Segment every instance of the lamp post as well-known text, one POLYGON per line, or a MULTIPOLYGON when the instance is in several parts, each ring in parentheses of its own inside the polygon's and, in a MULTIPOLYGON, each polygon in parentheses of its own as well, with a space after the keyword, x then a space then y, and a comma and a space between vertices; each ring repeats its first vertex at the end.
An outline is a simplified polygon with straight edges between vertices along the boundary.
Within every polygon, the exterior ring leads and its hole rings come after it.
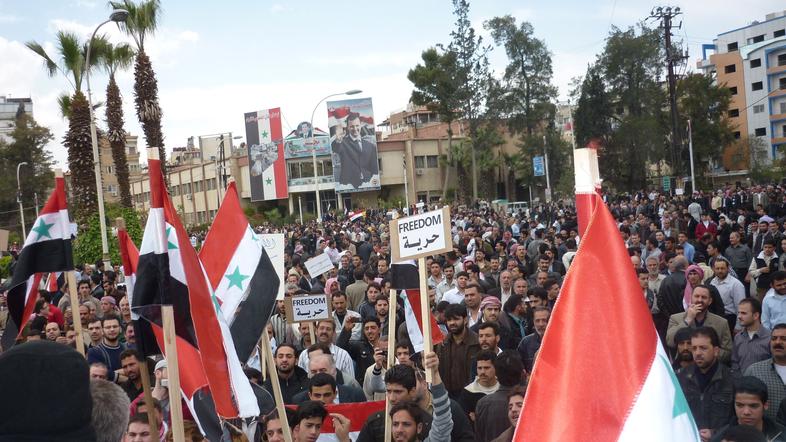
POLYGON ((344 95, 355 95, 363 92, 357 89, 353 89, 340 93, 336 93, 328 95, 320 100, 313 109, 310 122, 312 153, 312 160, 314 172, 314 181, 316 196, 317 222, 321 224, 322 220, 320 195, 319 190, 319 184, 317 172, 316 151, 316 145, 314 141, 314 128, 313 123, 314 115, 319 105, 327 99, 335 96, 344 95))
POLYGON ((94 167, 98 204, 99 220, 102 248, 102 259, 106 268, 111 268, 107 235, 107 230, 105 222, 105 213, 103 195, 100 160, 97 139, 96 128, 92 103, 92 97, 90 83, 90 61, 92 42, 99 29, 104 25, 110 22, 125 22, 129 13, 123 9, 114 9, 110 15, 109 19, 99 24, 95 29, 87 45, 85 65, 85 75, 87 87, 90 118, 90 130, 93 154, 94 167))
POLYGON ((17 180, 17 201, 19 205, 21 226, 23 235, 22 236, 22 244, 26 239, 26 229, 24 217, 23 208, 22 194, 20 180, 20 168, 24 165, 28 165, 28 162, 20 162, 17 166, 17 174, 16 172, 17 180))

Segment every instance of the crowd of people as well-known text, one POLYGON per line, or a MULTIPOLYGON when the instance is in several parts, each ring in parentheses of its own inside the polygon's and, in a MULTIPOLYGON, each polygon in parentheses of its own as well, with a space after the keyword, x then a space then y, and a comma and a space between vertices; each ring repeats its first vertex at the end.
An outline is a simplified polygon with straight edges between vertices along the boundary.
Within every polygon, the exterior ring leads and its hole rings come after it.
MULTIPOLYGON (((511 441, 539 349, 566 274, 581 243, 573 202, 560 200, 514 214, 482 203, 451 207, 452 252, 426 259, 429 303, 443 338, 431 353, 416 352, 406 325, 403 298, 391 312, 391 298, 401 294, 394 286, 388 212, 370 209, 357 221, 329 214, 319 223, 256 226, 258 233, 284 233, 286 242, 284 285, 286 296, 324 292, 332 302, 332 319, 310 324, 289 322, 284 301, 278 301, 268 325, 277 376, 287 408, 287 421, 294 441, 316 441, 327 418, 332 422, 331 440, 382 441, 385 436, 385 411, 370 415, 351 439, 349 418, 329 411, 329 405, 389 400, 392 438, 397 441, 511 441), (325 253, 335 267, 323 275, 310 275, 304 262, 325 253), (393 366, 387 365, 390 321, 396 330, 393 366), (425 373, 431 369, 434 375, 429 385, 425 373)), ((786 440, 786 216, 786 193, 777 185, 748 187, 730 185, 713 192, 674 196, 654 191, 602 196, 615 218, 631 258, 631 268, 613 269, 618 272, 635 272, 663 345, 669 350, 676 374, 703 440, 786 440), (754 439, 733 439, 744 432, 755 434, 754 439)), ((64 285, 56 292, 41 291, 33 316, 14 347, 0 356, 0 385, 5 392, 48 378, 34 389, 51 401, 67 379, 52 379, 48 372, 61 372, 80 394, 67 393, 70 403, 92 402, 92 417, 72 406, 72 427, 56 430, 80 435, 68 440, 84 440, 85 430, 105 441, 146 441, 171 439, 166 361, 149 361, 150 373, 141 371, 142 357, 136 351, 128 297, 120 268, 105 269, 100 263, 78 265, 78 309, 87 358, 80 361, 65 346, 75 347, 74 313, 64 285), (141 380, 149 375, 154 403, 145 404, 141 380), (42 371, 60 359, 71 368, 42 371), (149 428, 148 413, 154 414, 158 436, 149 428), (40 361, 29 373, 25 365, 40 361)), ((275 410, 260 417, 262 439, 284 441, 284 419, 275 410)), ((244 364, 247 377, 272 393, 272 375, 263 374, 258 354, 244 364)), ((16 421, 0 425, 0 438, 26 431, 53 432, 54 425, 23 429, 16 421)), ((203 440, 186 411, 188 440, 203 440)), ((0 407, 0 416, 13 416, 17 404, 6 399, 0 407)), ((226 437, 244 440, 237 428, 227 426, 226 437)), ((33 401, 30 389, 18 394, 33 401)))

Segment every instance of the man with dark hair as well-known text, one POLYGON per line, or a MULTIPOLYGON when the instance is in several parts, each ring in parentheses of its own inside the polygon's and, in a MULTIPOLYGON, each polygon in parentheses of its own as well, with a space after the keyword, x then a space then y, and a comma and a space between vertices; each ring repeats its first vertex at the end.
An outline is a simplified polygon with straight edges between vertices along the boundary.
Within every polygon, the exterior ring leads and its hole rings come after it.
POLYGON ((447 362, 440 365, 440 373, 451 398, 457 399, 463 389, 471 380, 471 362, 480 350, 478 336, 467 327, 467 309, 459 304, 452 304, 445 310, 445 317, 450 335, 446 337, 444 341, 434 348, 440 360, 447 362))
POLYGON ((524 367, 518 354, 512 350, 506 350, 499 354, 494 361, 494 365, 497 379, 500 385, 497 391, 480 399, 476 406, 476 413, 475 430, 476 440, 488 441, 497 437, 507 429, 510 423, 507 417, 508 403, 508 393, 516 386, 522 384, 522 376, 524 367))
POLYGON ((379 173, 377 158, 377 150, 376 145, 363 138, 361 133, 362 125, 359 113, 351 112, 347 118, 347 135, 341 143, 334 144, 333 151, 340 161, 341 169, 337 180, 340 185, 349 186, 355 189, 368 182, 379 173))
MULTIPOLYGON (((296 350, 294 346, 290 344, 280 344, 276 349, 274 356, 274 360, 276 367, 276 372, 278 376, 281 387, 282 397, 285 404, 294 404, 293 400, 294 396, 307 390, 308 384, 308 376, 307 371, 296 365, 296 350)), ((264 383, 264 387, 268 392, 273 393, 271 381, 269 378, 264 383)))
MULTIPOLYGON (((333 355, 337 368, 344 372, 347 372, 350 376, 354 378, 355 373, 353 360, 345 350, 334 344, 336 333, 335 322, 331 320, 324 320, 317 322, 316 331, 317 343, 329 345, 331 355, 333 355)), ((299 357, 298 364, 301 368, 308 368, 309 352, 302 352, 299 357)))
POLYGON ((523 408, 523 402, 526 390, 524 386, 515 386, 508 394, 508 409, 507 416, 511 426, 495 439, 490 442, 512 442, 515 429, 518 424, 520 413, 523 408))
POLYGON ((703 284, 694 286, 691 299, 692 303, 688 307, 687 311, 671 315, 669 319, 669 325, 666 340, 670 345, 673 345, 675 335, 678 330, 684 328, 695 328, 705 326, 713 328, 720 340, 720 358, 722 362, 727 363, 730 359, 732 346, 731 341, 731 334, 726 319, 710 312, 709 309, 713 301, 711 294, 710 287, 703 284))
POLYGON ((720 352, 718 335, 714 329, 709 327, 700 327, 693 330, 691 334, 691 345, 695 366, 684 368, 678 371, 677 375, 688 403, 701 435, 703 439, 708 439, 714 431, 726 424, 732 416, 733 410, 732 404, 733 392, 732 377, 728 368, 719 362, 719 356, 720 352))
POLYGON ((478 355, 475 362, 475 368, 476 376, 473 382, 466 386, 462 391, 457 402, 459 403, 471 421, 475 422, 475 410, 477 402, 483 397, 497 391, 499 387, 496 377, 496 372, 494 367, 494 363, 496 359, 496 352, 489 350, 483 350, 478 355))
POLYGON ((354 282, 348 285, 345 291, 350 309, 362 314, 360 311, 360 307, 365 298, 366 289, 368 286, 368 282, 364 279, 366 269, 363 265, 359 267, 355 267, 353 271, 354 282))
MULTIPOLYGON (((299 405, 292 423, 292 434, 293 442, 315 442, 319 437, 323 422, 328 415, 328 413, 322 402, 316 401, 306 401, 299 405)), ((349 420, 340 414, 332 413, 330 415, 333 421, 336 439, 340 442, 350 442, 349 433, 349 420)))
POLYGON ((517 348, 520 357, 523 362, 524 368, 530 374, 534 365, 535 357, 540 347, 542 340, 544 334, 550 318, 550 310, 546 307, 537 307, 533 309, 533 322, 534 331, 522 339, 517 348))
POLYGON ((771 288, 771 282, 775 273, 777 273, 778 267, 778 257, 775 251, 776 245, 772 239, 768 239, 764 241, 762 249, 752 260, 746 278, 747 282, 751 283, 755 278, 756 290, 755 295, 761 302, 766 292, 771 288))
POLYGON ((739 376, 752 364, 766 359, 770 357, 770 330, 762 325, 760 320, 761 312, 761 304, 754 298, 745 298, 738 304, 738 323, 743 328, 741 332, 734 336, 731 363, 731 368, 732 372, 735 376, 739 376))
POLYGON ((147 413, 137 413, 130 417, 125 435, 124 442, 152 442, 159 439, 152 434, 149 424, 147 413))
POLYGON ((507 319, 511 329, 511 335, 510 339, 512 344, 517 346, 521 339, 526 335, 527 323, 527 314, 523 296, 519 294, 513 294, 503 306, 503 316, 507 319))
POLYGON ((691 344, 691 337, 692 329, 688 328, 683 328, 678 331, 675 336, 675 340, 674 344, 677 350, 676 356, 672 366, 675 372, 682 368, 693 366, 693 360, 691 344))
POLYGON ((99 361, 108 367, 110 380, 117 381, 119 373, 122 368, 120 357, 121 353, 126 350, 126 346, 120 342, 121 328, 120 319, 116 316, 110 315, 103 318, 101 322, 103 334, 103 338, 100 344, 89 349, 87 355, 88 365, 99 361))
MULTIPOLYGON (((264 416, 261 422, 263 430, 263 440, 266 442, 286 442, 284 437, 283 424, 282 420, 279 416, 278 412, 275 409, 271 414, 264 416)), ((292 434, 296 415, 295 411, 289 408, 285 408, 285 410, 287 421, 290 427, 290 434, 292 434)))
POLYGON ((760 431, 771 441, 783 440, 786 427, 765 416, 765 412, 769 407, 767 387, 760 379, 750 376, 743 376, 734 383, 734 406, 735 416, 728 425, 719 429, 712 441, 718 441, 725 440, 720 436, 729 428, 738 425, 753 427, 760 431))
POLYGON ((125 349, 120 355, 121 366, 127 381, 121 383, 120 385, 126 393, 131 401, 137 398, 143 392, 142 381, 142 376, 147 376, 149 373, 141 373, 140 366, 139 364, 141 359, 139 353, 133 349, 125 349))
POLYGON ((777 324, 782 323, 786 323, 786 271, 781 270, 773 273, 771 276, 771 288, 766 294, 762 303, 762 323, 771 330, 777 324))
POLYGON ((354 403, 366 401, 365 395, 360 391, 355 388, 342 385, 337 385, 335 378, 329 374, 325 373, 316 373, 310 380, 308 394, 309 399, 313 401, 319 401, 326 405, 337 403, 354 403))
POLYGON ((331 295, 332 309, 332 315, 336 330, 342 330, 348 321, 350 322, 353 327, 349 330, 351 334, 350 339, 356 341, 361 339, 362 328, 361 325, 361 315, 357 312, 348 309, 347 304, 347 297, 344 293, 336 292, 331 295))
POLYGON ((763 381, 767 387, 770 405, 766 412, 766 416, 774 420, 783 400, 786 396, 786 385, 780 373, 786 373, 786 324, 782 323, 774 326, 771 331, 770 346, 770 350, 772 358, 751 364, 744 372, 744 376, 753 376, 763 381))
POLYGON ((356 380, 362 385, 368 367, 374 364, 374 352, 379 343, 381 330, 379 320, 373 317, 362 319, 362 339, 355 341, 350 339, 354 325, 354 318, 351 320, 347 317, 336 344, 348 352, 357 365, 356 376, 356 380))
MULTIPOLYGON (((507 316, 501 316, 501 304, 499 300, 492 296, 487 296, 480 302, 481 320, 472 326, 470 326, 470 330, 478 334, 480 339, 480 334, 481 327, 485 324, 494 324, 495 328, 496 343, 494 345, 498 353, 501 349, 510 349, 515 347, 519 341, 513 341, 511 328, 508 324, 508 320, 507 316)), ((483 347, 483 341, 480 346, 483 347)))

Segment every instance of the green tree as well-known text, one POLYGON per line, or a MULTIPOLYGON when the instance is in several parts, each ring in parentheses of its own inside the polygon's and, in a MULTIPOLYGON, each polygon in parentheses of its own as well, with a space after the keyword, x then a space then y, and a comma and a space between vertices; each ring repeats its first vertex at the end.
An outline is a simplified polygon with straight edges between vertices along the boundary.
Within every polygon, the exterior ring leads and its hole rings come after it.
MULTIPOLYGON (((94 213, 90 216, 81 229, 73 244, 74 259, 76 263, 93 263, 102 258, 102 249, 98 214, 94 213)), ((133 209, 116 204, 107 204, 105 208, 107 219, 106 223, 108 227, 113 226, 115 218, 124 218, 126 225, 126 229, 130 237, 138 245, 142 242, 143 230, 140 215, 133 209)), ((108 241, 111 262, 120 263, 119 245, 116 237, 110 234, 108 241)))
POLYGON ((26 208, 25 213, 26 224, 31 224, 35 219, 35 212, 32 208, 35 195, 43 203, 54 183, 51 169, 53 165, 52 157, 44 147, 54 139, 49 129, 38 125, 31 115, 22 113, 18 113, 13 123, 14 127, 10 135, 10 142, 6 142, 0 138, 0 165, 6 173, 0 174, 0 224, 4 226, 18 226, 20 221, 18 212, 16 171, 17 165, 22 162, 26 162, 28 166, 22 166, 20 171, 22 198, 23 203, 26 208))
POLYGON ((601 68, 598 64, 588 66, 587 73, 575 91, 578 96, 576 108, 574 112, 573 121, 576 141, 578 146, 584 146, 592 139, 600 139, 604 145, 610 140, 611 131, 612 112, 613 108, 603 80, 601 68))
MULTIPOLYGON (((51 77, 61 73, 68 81, 72 88, 69 99, 60 99, 61 108, 69 121, 69 127, 63 143, 68 151, 68 163, 71 176, 71 187, 73 198, 71 202, 75 219, 80 224, 97 211, 97 195, 90 130, 90 112, 87 99, 82 92, 82 82, 89 69, 93 67, 98 56, 91 58, 91 66, 86 66, 86 57, 87 45, 81 41, 76 34, 58 30, 57 36, 57 52, 59 63, 55 62, 40 44, 33 41, 26 43, 27 47, 43 58, 47 72, 51 77)), ((99 48, 106 43, 105 38, 98 36, 93 42, 95 48, 99 48)))
POLYGON ((150 59, 145 50, 145 39, 153 34, 157 28, 160 19, 162 8, 159 0, 141 0, 138 4, 131 0, 109 1, 110 7, 124 9, 129 12, 126 22, 120 24, 121 29, 133 39, 136 47, 136 60, 134 66, 135 81, 134 85, 135 101, 137 116, 143 130, 148 147, 158 147, 163 175, 166 177, 166 155, 161 124, 162 111, 159 103, 157 81, 150 59))
POLYGON ((101 66, 110 74, 106 92, 106 121, 108 130, 107 137, 110 143, 118 184, 121 205, 131 209, 133 205, 130 191, 129 172, 126 154, 126 133, 124 129, 124 120, 121 93, 115 79, 115 74, 118 69, 128 69, 134 60, 134 50, 127 44, 116 45, 108 44, 101 57, 101 66))
POLYGON ((485 22, 484 27, 489 30, 496 45, 503 47, 508 58, 508 62, 500 84, 501 90, 497 97, 497 103, 501 108, 501 112, 506 118, 513 133, 525 133, 532 136, 545 123, 553 120, 555 110, 553 103, 557 96, 557 88, 551 84, 553 73, 551 55, 544 41, 533 37, 534 29, 530 23, 522 22, 518 27, 514 17, 507 15, 502 17, 496 17, 485 22))
POLYGON ((461 85, 456 75, 457 67, 457 54, 437 47, 432 47, 422 53, 423 64, 419 64, 409 71, 408 78, 413 84, 415 88, 412 93, 411 100, 415 105, 425 105, 430 110, 437 113, 442 121, 447 124, 448 147, 446 158, 447 166, 442 191, 443 195, 447 193, 450 168, 455 166, 450 147, 453 143, 453 124, 460 116, 460 91, 461 85))
MULTIPOLYGON (((724 148, 734 142, 733 130, 726 117, 731 99, 731 91, 723 85, 717 85, 711 77, 698 73, 693 73, 682 78, 677 84, 678 109, 681 120, 691 120, 695 169, 698 176, 702 176, 704 172, 708 170, 709 161, 721 157, 724 148)), ((684 164, 689 164, 688 150, 684 149, 685 155, 684 164)), ((687 135, 684 139, 687 144, 687 135)))

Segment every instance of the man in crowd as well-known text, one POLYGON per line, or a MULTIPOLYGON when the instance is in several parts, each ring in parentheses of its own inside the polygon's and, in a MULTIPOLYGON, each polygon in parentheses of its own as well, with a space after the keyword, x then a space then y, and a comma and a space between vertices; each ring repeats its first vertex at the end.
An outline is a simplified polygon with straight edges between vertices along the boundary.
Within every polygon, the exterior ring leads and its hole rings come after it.
POLYGON ((741 281, 746 281, 746 278, 750 264, 753 259, 753 255, 751 250, 747 245, 742 243, 740 234, 737 232, 732 232, 729 237, 729 241, 730 245, 725 250, 724 255, 729 261, 733 270, 737 274, 737 278, 741 281))
POLYGON ((712 301, 709 287, 705 285, 701 284, 694 287, 692 297, 692 302, 687 311, 671 315, 666 339, 668 343, 673 343, 676 332, 680 329, 685 328, 699 328, 704 326, 713 328, 719 337, 720 347, 720 360, 727 364, 730 359, 732 346, 731 341, 731 336, 727 321, 723 318, 708 311, 712 301))
POLYGON ((512 442, 515 430, 518 424, 520 413, 523 408, 523 404, 525 393, 525 387, 521 386, 515 386, 508 394, 508 409, 507 416, 511 426, 495 439, 490 442, 512 442))
POLYGON ((374 364, 374 353, 380 342, 380 324, 378 318, 365 318, 362 323, 363 337, 357 341, 353 341, 349 338, 352 332, 354 320, 348 317, 345 322, 337 341, 337 345, 347 351, 351 357, 357 364, 356 376, 356 380, 362 384, 368 367, 374 364))
POLYGON ((542 339, 549 321, 551 312, 547 307, 537 307, 533 309, 533 316, 534 332, 524 337, 517 347, 517 350, 523 363, 523 366, 527 373, 531 373, 534 365, 535 357, 541 345, 542 339))
POLYGON ((731 362, 731 367, 732 373, 736 376, 741 376, 751 364, 770 358, 770 330, 762 325, 760 318, 761 316, 761 304, 754 298, 746 298, 739 303, 738 322, 743 331, 734 336, 733 348, 731 362))
POLYGON ((352 403, 365 402, 366 398, 362 391, 356 388, 343 385, 337 385, 335 378, 327 373, 317 373, 310 379, 309 383, 308 398, 313 401, 319 401, 326 405, 337 403, 352 403))
POLYGON ((762 321, 763 325, 771 330, 777 324, 786 323, 786 271, 780 270, 772 274, 771 281, 771 288, 766 294, 762 303, 762 321))
POLYGON ((684 328, 677 331, 675 335, 675 341, 674 343, 677 350, 674 362, 673 362, 672 367, 675 372, 680 369, 692 366, 694 365, 691 343, 691 337, 692 329, 688 328, 684 328))
POLYGON ((513 293, 513 283, 510 271, 505 270, 500 273, 499 286, 489 291, 488 294, 495 297, 499 299, 502 305, 504 305, 513 293))
POLYGON ((451 361, 440 365, 441 375, 451 398, 457 399, 463 389, 471 380, 471 362, 480 350, 478 336, 467 327, 467 309, 459 304, 452 304, 444 311, 450 335, 446 337, 444 341, 436 346, 435 351, 441 361, 451 361))
POLYGON ((337 330, 341 330, 344 328, 346 320, 350 320, 354 326, 351 331, 351 339, 356 341, 361 339, 362 328, 360 319, 361 315, 357 312, 348 309, 347 304, 347 298, 345 294, 340 292, 332 294, 332 306, 333 310, 332 314, 334 322, 334 328, 337 330))
POLYGON ((751 262, 748 271, 747 280, 749 283, 755 281, 756 290, 754 293, 761 302, 765 294, 771 288, 771 281, 774 274, 778 269, 778 257, 775 251, 775 244, 773 240, 767 238, 764 242, 761 252, 758 253, 751 262))
POLYGON ((697 426, 701 437, 706 440, 718 429, 728 423, 733 414, 733 408, 732 404, 733 394, 732 376, 728 367, 721 363, 719 358, 720 352, 719 339, 715 330, 709 327, 700 327, 693 330, 691 336, 691 344, 693 357, 695 365, 680 370, 677 375, 697 426))
MULTIPOLYGON (((283 400, 285 404, 294 404, 293 400, 294 396, 307 390, 308 386, 308 376, 307 372, 296 364, 296 348, 291 344, 279 344, 274 353, 274 361, 276 366, 276 370, 280 383, 283 400)), ((271 380, 267 379, 264 384, 264 388, 273 394, 271 380)))
POLYGON ((487 296, 480 302, 481 321, 470 327, 470 330, 480 335, 480 329, 482 325, 492 323, 497 325, 496 329, 497 343, 498 347, 504 349, 508 349, 517 345, 512 338, 512 333, 507 321, 507 317, 501 317, 501 305, 499 300, 492 296, 487 296))
POLYGON ((449 265, 444 267, 443 272, 444 276, 441 282, 437 285, 436 290, 436 302, 438 303, 443 300, 444 295, 448 292, 456 288, 456 283, 458 282, 454 278, 454 267, 449 265))
POLYGON ((482 398, 477 402, 476 411, 475 431, 476 439, 486 441, 494 439, 504 432, 509 427, 509 421, 506 414, 508 407, 508 395, 511 390, 522 383, 523 364, 517 353, 512 350, 506 350, 499 354, 494 361, 495 373, 500 386, 497 391, 482 398))
POLYGON ((728 261, 719 259, 715 261, 713 268, 714 277, 709 284, 717 288, 724 305, 724 312, 729 325, 730 330, 735 330, 737 322, 737 316, 739 303, 746 298, 744 286, 741 282, 729 274, 729 265, 728 261))
MULTIPOLYGON (((307 401, 299 405, 292 423, 292 434, 293 442, 314 442, 320 437, 323 422, 328 415, 328 413, 323 403, 318 401, 307 401)), ((340 442, 350 442, 349 433, 349 420, 345 417, 339 414, 331 414, 335 430, 336 439, 340 442)))
POLYGON ((131 401, 137 398, 143 392, 142 383, 142 376, 148 376, 148 373, 141 373, 140 366, 140 355, 136 350, 130 349, 125 349, 120 355, 121 366, 124 374, 128 380, 120 384, 120 385, 128 396, 131 401))
POLYGON ((786 428, 765 415, 769 407, 767 386, 760 379, 750 376, 746 376, 737 380, 734 384, 734 406, 735 416, 729 424, 717 431, 718 436, 717 440, 726 440, 722 436, 728 428, 738 425, 743 425, 755 428, 766 436, 766 440, 771 441, 783 440, 786 428))
POLYGON ((87 355, 87 360, 89 364, 96 362, 100 362, 107 366, 109 370, 109 380, 118 381, 118 376, 122 368, 120 356, 123 351, 126 350, 126 346, 120 342, 121 327, 119 317, 112 315, 103 318, 101 321, 103 333, 103 338, 100 344, 89 349, 87 355))
POLYGON ((774 420, 778 410, 783 400, 786 396, 786 385, 780 373, 786 372, 786 324, 782 323, 774 326, 771 331, 770 350, 772 357, 752 364, 743 372, 745 376, 753 376, 763 381, 767 388, 770 404, 764 415, 774 420))
POLYGON ((475 422, 475 410, 477 402, 483 397, 497 391, 499 387, 496 376, 494 365, 497 353, 487 350, 483 350, 477 356, 475 369, 476 375, 475 380, 466 386, 462 391, 458 401, 472 422, 475 422))
MULTIPOLYGON (((317 322, 316 336, 318 342, 329 346, 330 350, 330 354, 334 356, 335 362, 338 369, 347 373, 354 378, 354 362, 346 351, 334 344, 335 334, 335 322, 331 320, 326 320, 317 322)), ((300 354, 297 365, 304 369, 308 368, 309 353, 305 351, 300 354)))

